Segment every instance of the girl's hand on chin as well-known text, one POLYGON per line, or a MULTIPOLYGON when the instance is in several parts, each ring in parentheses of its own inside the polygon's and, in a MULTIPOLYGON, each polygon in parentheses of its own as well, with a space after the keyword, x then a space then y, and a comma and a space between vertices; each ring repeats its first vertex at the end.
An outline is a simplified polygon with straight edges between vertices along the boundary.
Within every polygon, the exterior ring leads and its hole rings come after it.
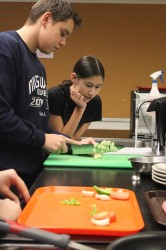
POLYGON ((85 101, 84 103, 84 96, 71 86, 70 89, 70 97, 72 100, 72 101, 76 103, 77 107, 84 109, 85 109, 87 105, 85 101))

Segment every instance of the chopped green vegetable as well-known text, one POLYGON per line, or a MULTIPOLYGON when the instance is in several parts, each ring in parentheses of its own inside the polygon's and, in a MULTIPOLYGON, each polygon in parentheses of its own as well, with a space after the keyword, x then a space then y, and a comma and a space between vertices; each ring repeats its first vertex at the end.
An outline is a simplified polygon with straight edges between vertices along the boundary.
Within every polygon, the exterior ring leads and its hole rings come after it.
POLYGON ((72 198, 70 199, 66 199, 61 202, 62 205, 68 205, 77 206, 81 204, 81 202, 80 202, 76 199, 72 198))
POLYGON ((99 143, 95 143, 94 146, 94 158, 97 159, 102 158, 103 154, 103 153, 110 152, 115 152, 119 150, 115 147, 114 142, 103 140, 105 141, 103 141, 99 143))
POLYGON ((94 159, 99 159, 103 157, 101 153, 95 153, 94 155, 94 159))
POLYGON ((94 188, 97 193, 100 194, 110 195, 112 191, 112 189, 110 188, 105 188, 105 189, 97 187, 98 186, 94 185, 94 188))
POLYGON ((92 209, 93 209, 91 214, 94 215, 97 213, 97 207, 95 203, 92 205, 92 209))

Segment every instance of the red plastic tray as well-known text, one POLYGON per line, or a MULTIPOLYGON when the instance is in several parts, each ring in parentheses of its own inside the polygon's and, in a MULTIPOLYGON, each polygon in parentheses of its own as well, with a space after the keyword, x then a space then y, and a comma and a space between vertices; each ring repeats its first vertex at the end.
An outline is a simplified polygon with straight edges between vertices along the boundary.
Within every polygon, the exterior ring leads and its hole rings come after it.
MULTIPOLYGON (((94 187, 77 187, 55 186, 49 186, 37 189, 24 209, 21 215, 18 219, 18 222, 27 226, 38 228, 50 231, 57 233, 76 234, 83 235, 91 235, 118 236, 129 235, 137 232, 144 227, 144 223, 138 204, 135 194, 131 190, 122 189, 130 192, 130 196, 129 200, 116 200, 111 198, 111 200, 107 201, 96 200, 95 197, 83 197, 80 191, 85 190, 94 191, 94 187), (108 226, 101 227, 93 225, 91 222, 92 204, 96 204, 98 212, 103 211, 114 211, 117 217, 116 222, 113 222, 108 226), (81 202, 81 205, 77 206, 63 205, 60 203, 65 199, 70 199, 74 198, 81 202)), ((117 188, 113 188, 113 192, 117 190, 117 188)))

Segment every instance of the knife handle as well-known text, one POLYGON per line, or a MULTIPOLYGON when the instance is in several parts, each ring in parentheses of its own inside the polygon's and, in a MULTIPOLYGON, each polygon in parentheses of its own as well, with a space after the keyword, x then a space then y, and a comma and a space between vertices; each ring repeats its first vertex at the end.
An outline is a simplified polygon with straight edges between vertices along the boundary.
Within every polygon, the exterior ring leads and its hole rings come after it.
POLYGON ((35 228, 28 227, 18 223, 10 221, 4 220, 0 220, 0 230, 4 231, 4 232, 8 233, 8 232, 23 236, 29 238, 33 239, 39 242, 55 245, 55 246, 63 248, 67 248, 68 245, 70 240, 70 236, 65 234, 57 234, 39 229, 35 228))
POLYGON ((66 145, 67 145, 68 150, 66 154, 72 155, 72 148, 71 144, 67 143, 66 145))

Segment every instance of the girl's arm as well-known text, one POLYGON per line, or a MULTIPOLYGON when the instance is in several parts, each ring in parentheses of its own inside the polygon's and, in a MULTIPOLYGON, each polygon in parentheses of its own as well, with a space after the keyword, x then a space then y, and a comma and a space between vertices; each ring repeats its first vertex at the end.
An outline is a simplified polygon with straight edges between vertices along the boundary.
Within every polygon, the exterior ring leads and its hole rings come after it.
MULTIPOLYGON (((85 110, 85 108, 81 108, 77 106, 76 106, 70 118, 66 124, 64 126, 61 116, 57 116, 57 115, 50 114, 49 121, 49 126, 53 129, 57 131, 68 135, 72 138, 77 139, 75 135, 74 137, 75 132, 80 121, 85 110)), ((85 130, 84 128, 82 134, 86 131, 85 130)))
POLYGON ((84 123, 75 133, 74 132, 73 139, 78 140, 79 138, 83 136, 83 135, 86 131, 90 125, 92 123, 88 122, 90 123, 84 123))

